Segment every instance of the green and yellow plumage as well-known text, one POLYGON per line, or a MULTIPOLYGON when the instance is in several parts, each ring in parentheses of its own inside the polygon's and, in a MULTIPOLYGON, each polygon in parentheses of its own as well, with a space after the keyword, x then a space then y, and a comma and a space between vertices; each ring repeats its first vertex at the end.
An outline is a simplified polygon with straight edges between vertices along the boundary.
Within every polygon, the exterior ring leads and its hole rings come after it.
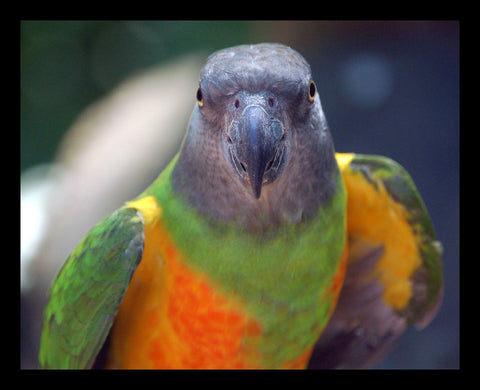
POLYGON ((313 351, 312 362, 321 367, 364 366, 376 361, 395 343, 410 323, 426 325, 437 311, 442 284, 440 254, 428 214, 409 176, 397 163, 383 157, 336 154, 307 62, 297 53, 284 45, 262 44, 225 49, 210 56, 202 73, 195 107, 182 148, 165 170, 142 194, 103 220, 79 243, 54 281, 45 311, 39 359, 42 368, 90 368, 101 353, 108 368, 305 368, 313 351))

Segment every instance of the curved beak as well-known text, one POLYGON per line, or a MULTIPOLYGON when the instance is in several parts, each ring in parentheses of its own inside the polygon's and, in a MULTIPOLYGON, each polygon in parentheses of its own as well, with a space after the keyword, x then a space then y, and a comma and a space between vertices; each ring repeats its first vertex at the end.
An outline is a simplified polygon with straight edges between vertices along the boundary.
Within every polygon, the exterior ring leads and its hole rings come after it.
POLYGON ((245 181, 248 177, 253 194, 256 199, 260 198, 262 186, 275 180, 278 175, 283 160, 284 134, 284 127, 280 120, 268 114, 261 104, 253 104, 247 106, 236 120, 233 121, 228 134, 231 145, 230 149, 231 159, 238 173, 245 181))

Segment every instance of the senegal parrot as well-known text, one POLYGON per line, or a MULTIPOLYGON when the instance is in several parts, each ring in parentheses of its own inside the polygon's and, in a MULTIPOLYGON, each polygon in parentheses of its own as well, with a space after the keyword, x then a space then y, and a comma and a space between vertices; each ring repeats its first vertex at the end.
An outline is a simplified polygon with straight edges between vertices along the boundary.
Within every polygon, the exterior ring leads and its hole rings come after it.
POLYGON ((411 323, 424 328, 437 313, 443 290, 441 251, 429 215, 410 177, 400 165, 386 157, 336 153, 310 67, 301 54, 279 43, 236 46, 211 54, 202 70, 190 123, 180 151, 145 191, 96 225, 72 252, 52 284, 44 316, 39 358, 41 368, 351 368, 368 367, 378 361, 397 341, 411 323))

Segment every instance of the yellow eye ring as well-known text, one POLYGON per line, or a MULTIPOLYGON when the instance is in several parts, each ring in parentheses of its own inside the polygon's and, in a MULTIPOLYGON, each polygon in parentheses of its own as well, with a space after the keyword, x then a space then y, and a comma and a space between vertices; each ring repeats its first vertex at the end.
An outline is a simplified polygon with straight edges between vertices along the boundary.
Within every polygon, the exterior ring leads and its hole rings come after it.
POLYGON ((199 86, 196 93, 196 99, 199 106, 200 107, 202 107, 204 103, 202 90, 201 90, 200 86, 199 86))
POLYGON ((313 102, 316 94, 317 89, 315 84, 313 80, 310 80, 309 88, 308 93, 308 98, 310 102, 313 102))

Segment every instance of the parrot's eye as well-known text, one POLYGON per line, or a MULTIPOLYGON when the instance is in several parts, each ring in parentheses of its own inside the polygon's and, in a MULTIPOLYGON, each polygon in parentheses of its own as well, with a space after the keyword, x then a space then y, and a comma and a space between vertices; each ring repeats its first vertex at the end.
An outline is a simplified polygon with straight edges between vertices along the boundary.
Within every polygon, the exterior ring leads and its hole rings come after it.
POLYGON ((313 80, 310 80, 309 88, 309 92, 308 97, 310 102, 313 102, 316 94, 316 86, 313 80))
POLYGON ((202 107, 204 103, 202 90, 201 89, 199 86, 196 93, 196 99, 199 106, 200 107, 202 107))

